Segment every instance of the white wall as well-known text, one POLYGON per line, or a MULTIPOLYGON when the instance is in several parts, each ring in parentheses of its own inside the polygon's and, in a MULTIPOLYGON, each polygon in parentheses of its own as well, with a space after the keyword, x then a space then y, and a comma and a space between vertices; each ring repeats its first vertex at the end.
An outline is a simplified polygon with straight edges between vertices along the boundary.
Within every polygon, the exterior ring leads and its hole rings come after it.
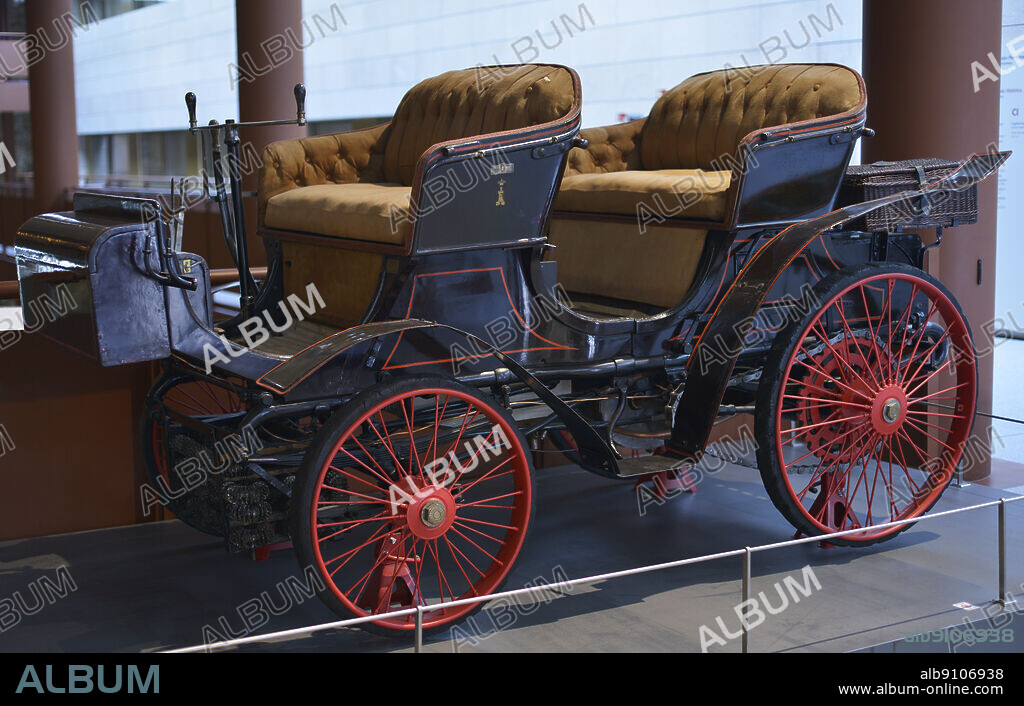
POLYGON ((173 0, 106 19, 79 35, 75 42, 75 74, 78 130, 80 134, 100 134, 187 129, 188 119, 183 97, 190 89, 199 95, 200 121, 237 117, 237 98, 229 89, 228 66, 236 56, 234 0, 173 0))
MULTIPOLYGON (((302 5, 310 30, 306 35, 306 76, 309 118, 315 120, 389 116, 407 89, 421 79, 455 68, 532 60, 571 65, 582 75, 585 126, 615 123, 621 115, 645 115, 660 93, 693 74, 730 65, 767 63, 761 44, 770 51, 767 62, 833 61, 860 69, 861 0, 785 0, 767 3, 753 0, 690 0, 683 2, 647 0, 586 0, 582 13, 579 0, 306 0, 302 5), (330 23, 334 4, 347 20, 332 34, 315 16, 330 23)), ((181 96, 190 89, 199 93, 200 120, 234 118, 236 101, 227 69, 235 56, 233 0, 174 0, 103 21, 76 41, 76 74, 79 132, 90 134, 178 129, 187 123, 181 96)))
MULTIPOLYGON (((579 0, 446 0, 431 3, 418 0, 340 4, 349 23, 345 30, 317 41, 307 50, 306 75, 311 98, 309 108, 313 119, 389 115, 409 86, 424 78, 454 68, 532 60, 570 65, 580 73, 583 85, 585 126, 615 123, 621 114, 645 114, 660 94, 694 73, 721 68, 726 64, 767 63, 758 45, 778 36, 785 50, 772 53, 774 61, 835 61, 860 69, 861 0, 754 2, 750 0, 692 0, 685 2, 586 0, 582 16, 579 0), (835 30, 829 33, 816 23, 820 39, 807 17, 812 13, 835 30), (807 42, 801 21, 813 40, 805 48, 793 49, 783 32, 787 30, 797 46, 807 42), (827 5, 833 5, 833 16, 828 16, 827 5)), ((326 0, 305 0, 304 12, 326 14, 331 3, 326 0)))

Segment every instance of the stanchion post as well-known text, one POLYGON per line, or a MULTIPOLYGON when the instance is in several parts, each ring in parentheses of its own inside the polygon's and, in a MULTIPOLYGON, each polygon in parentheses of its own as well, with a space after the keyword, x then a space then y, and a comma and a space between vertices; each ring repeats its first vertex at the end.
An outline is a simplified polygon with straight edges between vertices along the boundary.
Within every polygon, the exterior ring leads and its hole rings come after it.
POLYGON ((997 602, 1001 605, 1005 606, 1007 593, 1006 584, 1006 528, 1005 509, 1006 503, 1005 499, 1001 499, 998 508, 998 591, 997 602))
POLYGON ((423 610, 422 605, 416 605, 415 622, 415 644, 414 649, 415 653, 419 653, 422 651, 423 641, 423 610))
MULTIPOLYGON (((745 550, 743 558, 742 597, 743 604, 746 605, 750 598, 752 553, 749 545, 745 550)), ((745 621, 741 621, 742 635, 741 650, 743 654, 748 653, 749 638, 748 637, 748 629, 745 621)))

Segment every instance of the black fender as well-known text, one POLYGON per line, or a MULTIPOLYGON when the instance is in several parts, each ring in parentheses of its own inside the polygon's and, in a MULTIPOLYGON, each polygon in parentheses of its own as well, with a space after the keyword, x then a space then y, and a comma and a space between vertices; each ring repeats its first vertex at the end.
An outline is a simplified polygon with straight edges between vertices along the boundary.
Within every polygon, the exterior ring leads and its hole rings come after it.
POLYGON ((405 319, 364 324, 331 335, 282 363, 265 374, 257 381, 259 385, 278 394, 285 394, 311 375, 353 347, 383 336, 416 329, 445 329, 455 332, 495 357, 517 378, 541 399, 561 421, 575 438, 580 454, 585 462, 611 475, 617 475, 617 454, 587 421, 517 362, 485 341, 465 331, 445 324, 419 319, 405 319))
POLYGON ((914 199, 925 194, 968 188, 990 176, 1010 156, 1011 152, 994 152, 969 158, 950 174, 920 189, 901 192, 873 200, 844 207, 818 217, 791 225, 766 243, 746 264, 720 301, 694 347, 687 365, 687 378, 673 421, 672 435, 667 447, 671 455, 697 462, 701 458, 735 364, 742 350, 746 331, 743 325, 757 312, 771 288, 789 264, 821 233, 897 201, 914 199))

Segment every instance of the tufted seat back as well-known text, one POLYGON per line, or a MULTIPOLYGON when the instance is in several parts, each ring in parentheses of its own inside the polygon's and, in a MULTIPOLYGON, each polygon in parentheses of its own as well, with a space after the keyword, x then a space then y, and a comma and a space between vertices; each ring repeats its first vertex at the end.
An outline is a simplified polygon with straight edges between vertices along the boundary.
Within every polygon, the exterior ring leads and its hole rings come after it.
POLYGON ((857 73, 843 66, 822 64, 788 64, 749 67, 743 70, 720 70, 693 76, 666 92, 654 105, 646 118, 611 126, 584 129, 580 134, 591 142, 589 148, 572 150, 565 174, 569 176, 630 170, 699 169, 712 171, 727 170, 738 161, 737 151, 742 140, 750 133, 786 124, 841 114, 858 106, 863 98, 862 82, 857 73))
POLYGON ((640 133, 640 159, 644 169, 652 170, 685 168, 710 170, 723 169, 734 160, 741 141, 752 132, 787 124, 822 118, 846 112, 858 106, 862 99, 862 84, 858 75, 847 67, 819 64, 789 64, 751 67, 743 71, 721 70, 693 76, 664 94, 654 105, 640 133))
POLYGON ((403 98, 392 121, 383 162, 385 181, 407 185, 412 184, 418 159, 432 145, 448 141, 533 126, 561 118, 569 112, 574 100, 573 77, 564 67, 524 65, 515 67, 450 71, 417 84, 403 98))

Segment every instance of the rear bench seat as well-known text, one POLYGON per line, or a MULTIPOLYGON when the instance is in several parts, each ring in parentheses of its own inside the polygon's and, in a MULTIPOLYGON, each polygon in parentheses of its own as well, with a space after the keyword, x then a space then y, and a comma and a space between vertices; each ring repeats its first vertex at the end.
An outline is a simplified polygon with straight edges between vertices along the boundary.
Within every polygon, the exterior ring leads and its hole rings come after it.
MULTIPOLYGON (((558 262, 558 280, 576 301, 615 299, 661 309, 680 304, 693 283, 708 230, 731 230, 736 189, 741 166, 739 144, 750 134, 770 128, 836 115, 854 109, 864 101, 861 78, 853 70, 837 65, 791 64, 716 71, 693 76, 661 96, 646 119, 580 131, 590 146, 572 150, 551 217, 549 242, 557 247, 548 257, 558 262)), ((599 312, 601 307, 590 303, 590 311, 599 312)))

